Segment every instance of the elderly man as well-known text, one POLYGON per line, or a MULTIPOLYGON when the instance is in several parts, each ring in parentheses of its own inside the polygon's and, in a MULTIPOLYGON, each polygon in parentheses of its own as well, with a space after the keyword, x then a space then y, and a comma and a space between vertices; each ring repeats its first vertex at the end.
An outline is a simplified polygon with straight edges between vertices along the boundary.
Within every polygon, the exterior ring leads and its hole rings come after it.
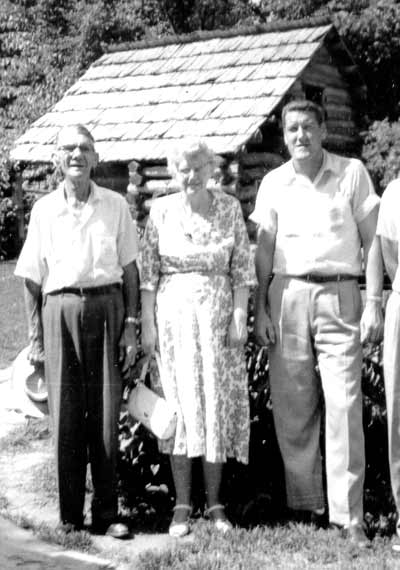
POLYGON ((66 532, 83 528, 86 470, 89 459, 94 491, 92 505, 92 531, 119 538, 128 537, 129 529, 117 520, 118 506, 116 469, 118 446, 118 424, 122 387, 121 375, 134 361, 136 354, 136 326, 138 278, 135 260, 138 246, 135 226, 124 198, 115 192, 96 185, 89 177, 98 160, 92 135, 83 125, 61 129, 53 162, 65 178, 57 189, 39 200, 33 207, 26 240, 14 273, 24 278, 26 306, 28 311, 30 339, 30 361, 35 362, 44 358, 55 444, 61 527, 66 532))
POLYGON ((376 266, 372 253, 377 247, 375 232, 379 201, 366 170, 359 160, 340 157, 323 150, 322 145, 326 132, 322 108, 309 101, 291 101, 282 111, 283 137, 292 159, 265 176, 258 192, 255 209, 251 217, 259 226, 259 240, 256 255, 256 265, 259 283, 256 301, 256 333, 260 343, 270 347, 270 377, 275 427, 284 464, 288 507, 296 511, 308 512, 313 521, 324 514, 324 495, 320 448, 321 387, 325 399, 326 421, 325 425, 327 490, 330 522, 347 529, 345 534, 355 546, 362 548, 369 546, 363 528, 364 441, 362 423, 362 398, 361 389, 362 341, 377 341, 381 335, 382 321, 380 302, 381 274, 376 266), (362 305, 357 279, 362 270, 361 246, 364 252, 367 298, 360 325, 362 305))

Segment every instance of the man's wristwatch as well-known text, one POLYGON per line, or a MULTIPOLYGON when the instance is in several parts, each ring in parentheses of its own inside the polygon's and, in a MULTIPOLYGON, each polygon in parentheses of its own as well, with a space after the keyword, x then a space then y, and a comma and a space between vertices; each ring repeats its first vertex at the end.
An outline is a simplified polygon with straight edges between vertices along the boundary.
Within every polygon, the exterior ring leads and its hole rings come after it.
POLYGON ((128 316, 126 317, 125 318, 125 324, 132 324, 137 325, 140 323, 140 319, 138 317, 128 316))

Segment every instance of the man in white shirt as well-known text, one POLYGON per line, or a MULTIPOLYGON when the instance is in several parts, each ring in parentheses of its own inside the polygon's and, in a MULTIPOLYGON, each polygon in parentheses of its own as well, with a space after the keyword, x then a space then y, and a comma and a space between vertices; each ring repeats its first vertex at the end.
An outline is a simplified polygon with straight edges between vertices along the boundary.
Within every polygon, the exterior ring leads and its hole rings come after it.
POLYGON ((115 192, 98 186, 89 177, 98 160, 93 137, 82 124, 60 130, 54 161, 64 179, 57 189, 36 202, 32 209, 27 238, 14 273, 24 279, 26 304, 28 313, 30 340, 30 361, 36 362, 44 359, 55 444, 61 527, 66 532, 82 529, 87 463, 89 459, 94 490, 92 505, 92 530, 122 539, 130 534, 128 528, 117 520, 118 508, 116 469, 118 446, 118 423, 122 389, 121 373, 134 363, 137 347, 136 339, 138 275, 135 261, 138 248, 136 228, 124 198, 115 192))
POLYGON ((309 101, 291 101, 282 111, 282 121, 285 142, 292 159, 265 176, 258 192, 255 209, 251 217, 259 226, 256 266, 259 284, 257 293, 255 330, 260 343, 269 347, 271 389, 275 427, 284 464, 288 507, 294 510, 322 516, 325 508, 320 447, 321 388, 325 399, 326 421, 325 425, 327 490, 330 522, 343 527, 352 543, 361 548, 369 546, 363 528, 363 486, 365 469, 361 387, 362 341, 377 341, 381 336, 382 320, 380 301, 381 275, 370 252, 376 249, 375 229, 379 202, 367 172, 359 160, 340 157, 327 152, 321 148, 326 132, 322 108, 309 101), (366 276, 367 302, 363 312, 357 279, 362 271, 362 251, 363 247, 366 276), (317 365, 320 373, 320 381, 316 371, 317 365))
MULTIPOLYGON (((396 179, 389 184, 382 196, 378 220, 377 233, 380 237, 384 264, 392 285, 392 292, 386 304, 385 319, 383 360, 385 391, 387 410, 389 449, 389 462, 392 491, 398 514, 400 510, 400 383, 400 273, 399 269, 400 207, 400 179, 396 179)), ((400 553, 400 521, 398 517, 396 528, 397 534, 392 543, 392 550, 400 553)))

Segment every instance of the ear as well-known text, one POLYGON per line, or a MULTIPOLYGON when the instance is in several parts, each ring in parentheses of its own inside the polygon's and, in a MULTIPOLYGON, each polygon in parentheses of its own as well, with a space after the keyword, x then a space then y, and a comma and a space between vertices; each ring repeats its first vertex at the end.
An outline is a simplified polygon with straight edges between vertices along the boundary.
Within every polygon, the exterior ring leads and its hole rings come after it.
POLYGON ((56 168, 60 166, 60 161, 59 150, 58 152, 57 149, 53 151, 51 159, 54 166, 56 168))
POLYGON ((323 142, 326 138, 328 134, 326 124, 324 121, 321 125, 321 139, 323 142))
POLYGON ((93 163, 93 168, 96 168, 99 162, 99 154, 96 152, 94 152, 93 161, 94 165, 93 163))

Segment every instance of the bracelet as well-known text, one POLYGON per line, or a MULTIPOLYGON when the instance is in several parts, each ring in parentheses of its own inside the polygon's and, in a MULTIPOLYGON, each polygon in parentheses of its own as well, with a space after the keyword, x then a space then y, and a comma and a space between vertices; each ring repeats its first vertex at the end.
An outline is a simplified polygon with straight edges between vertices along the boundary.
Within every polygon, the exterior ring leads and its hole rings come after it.
POLYGON ((370 301, 380 303, 382 302, 382 297, 380 296, 368 295, 366 299, 368 301, 370 301))
POLYGON ((125 324, 131 324, 138 325, 140 323, 140 319, 137 317, 129 316, 125 318, 125 324))

